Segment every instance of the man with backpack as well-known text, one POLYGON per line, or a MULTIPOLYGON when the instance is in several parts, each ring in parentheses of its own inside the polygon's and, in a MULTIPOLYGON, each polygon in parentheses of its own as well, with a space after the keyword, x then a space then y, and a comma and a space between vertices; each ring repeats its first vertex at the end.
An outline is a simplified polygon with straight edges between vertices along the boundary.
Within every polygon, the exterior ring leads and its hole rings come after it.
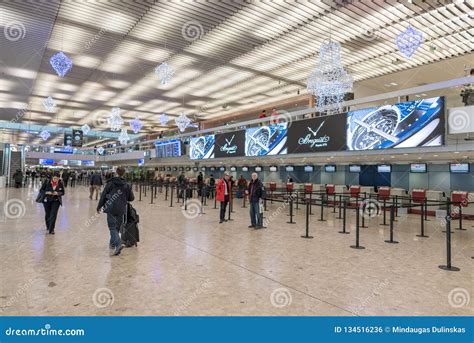
POLYGON ((107 215, 107 222, 110 232, 110 241, 109 248, 114 250, 112 255, 119 255, 123 247, 121 243, 120 230, 125 221, 124 218, 127 212, 127 203, 134 201, 134 194, 131 186, 124 181, 125 168, 119 166, 116 171, 117 176, 110 178, 107 182, 101 195, 97 208, 98 214, 102 209, 107 215))

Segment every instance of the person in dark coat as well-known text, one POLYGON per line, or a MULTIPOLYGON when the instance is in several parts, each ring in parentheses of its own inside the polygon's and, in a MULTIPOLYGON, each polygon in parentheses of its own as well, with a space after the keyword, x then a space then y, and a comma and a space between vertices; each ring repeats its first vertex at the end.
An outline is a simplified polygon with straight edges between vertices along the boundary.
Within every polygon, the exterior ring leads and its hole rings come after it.
POLYGON ((66 187, 68 187, 68 183, 70 175, 68 170, 66 169, 65 169, 62 174, 62 179, 64 183, 65 188, 66 187))
POLYGON ((43 204, 45 211, 45 218, 46 228, 49 234, 55 234, 55 225, 59 208, 62 204, 62 196, 64 196, 65 192, 64 186, 62 182, 59 177, 59 173, 55 172, 51 179, 48 179, 43 182, 40 192, 44 193, 44 197, 43 204))
POLYGON ((126 183, 123 177, 125 173, 125 169, 122 167, 118 167, 116 172, 117 176, 109 179, 104 188, 97 206, 97 211, 99 214, 102 209, 107 215, 107 222, 110 232, 110 239, 109 248, 114 250, 113 255, 119 255, 123 247, 121 243, 120 230, 124 222, 124 218, 127 212, 127 202, 132 202, 134 198, 132 187, 126 183))
POLYGON ((95 194, 95 200, 98 200, 98 196, 102 185, 103 185, 102 178, 99 172, 97 172, 93 174, 90 179, 90 192, 89 199, 92 199, 94 192, 95 194))
POLYGON ((258 229, 262 228, 262 216, 260 212, 260 202, 264 195, 264 187, 262 182, 258 178, 258 174, 254 172, 252 175, 252 179, 249 184, 246 193, 248 195, 250 207, 250 211, 251 225, 248 227, 258 229))
POLYGON ((23 178, 23 174, 21 170, 19 169, 17 169, 15 173, 13 175, 13 179, 15 184, 15 188, 20 188, 22 186, 23 178))

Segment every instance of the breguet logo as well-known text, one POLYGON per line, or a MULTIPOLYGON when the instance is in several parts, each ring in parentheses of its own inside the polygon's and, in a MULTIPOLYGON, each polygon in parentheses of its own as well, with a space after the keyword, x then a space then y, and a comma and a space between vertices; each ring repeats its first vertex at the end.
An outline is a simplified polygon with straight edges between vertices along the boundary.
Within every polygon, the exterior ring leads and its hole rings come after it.
POLYGON ((237 151, 237 145, 232 143, 235 137, 235 135, 234 135, 229 139, 225 138, 226 143, 220 148, 221 151, 226 153, 227 154, 235 154, 237 151))
POLYGON ((300 137, 298 140, 298 144, 301 145, 307 145, 311 147, 311 148, 318 147, 325 147, 327 146, 329 141, 330 141, 330 137, 327 135, 322 136, 318 137, 318 133, 321 129, 325 123, 325 121, 324 120, 316 130, 314 130, 310 127, 307 127, 310 132, 304 137, 300 137))

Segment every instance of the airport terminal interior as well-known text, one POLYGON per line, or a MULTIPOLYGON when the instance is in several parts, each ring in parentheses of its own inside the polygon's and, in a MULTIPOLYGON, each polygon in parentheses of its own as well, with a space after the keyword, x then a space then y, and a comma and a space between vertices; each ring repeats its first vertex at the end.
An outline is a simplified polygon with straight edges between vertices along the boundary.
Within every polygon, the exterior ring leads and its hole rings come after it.
POLYGON ((474 204, 474 4, 473 0, 351 1, 229 1, 104 1, 58 0, 33 2, 8 0, 0 2, 0 256, 0 310, 2 315, 117 316, 471 316, 473 312, 474 204))

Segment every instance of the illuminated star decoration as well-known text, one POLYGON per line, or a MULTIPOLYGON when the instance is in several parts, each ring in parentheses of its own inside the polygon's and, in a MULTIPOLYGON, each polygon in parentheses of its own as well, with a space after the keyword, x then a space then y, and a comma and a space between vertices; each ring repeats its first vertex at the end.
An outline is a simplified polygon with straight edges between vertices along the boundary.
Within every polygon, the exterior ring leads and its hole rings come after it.
POLYGON ((58 52, 50 58, 50 63, 52 67, 60 77, 64 77, 72 67, 73 64, 71 59, 66 55, 62 52, 58 52))
POLYGON ((102 155, 104 153, 105 149, 104 148, 100 146, 100 147, 97 148, 97 150, 98 154, 102 155))
POLYGON ((160 115, 159 120, 161 125, 166 126, 169 121, 169 118, 167 114, 165 113, 164 113, 160 115))
POLYGON ((89 126, 90 125, 84 124, 86 125, 81 126, 81 129, 84 135, 87 135, 90 131, 91 130, 89 126))
POLYGON ((108 119, 108 123, 110 126, 112 131, 119 131, 124 123, 124 122, 120 114, 121 110, 119 107, 115 107, 113 108, 112 108, 110 117, 108 119))
POLYGON ((418 31, 410 25, 406 30, 397 36, 396 40, 396 44, 399 49, 407 58, 411 58, 411 57, 421 45, 423 41, 423 34, 419 31, 418 31))
POLYGON ((317 97, 316 107, 321 112, 326 112, 332 114, 341 112, 345 94, 351 91, 353 84, 352 76, 346 72, 341 60, 341 47, 339 43, 329 40, 325 40, 320 47, 319 60, 316 69, 309 75, 307 83, 307 91, 317 97))
POLYGON ((187 127, 189 127, 192 122, 191 121, 186 115, 184 112, 182 112, 179 117, 175 118, 175 122, 180 132, 184 132, 185 131, 187 127))
POLYGON ((168 84, 170 81, 175 72, 166 62, 163 62, 163 63, 156 67, 155 69, 155 73, 156 75, 159 79, 161 84, 164 85, 168 84))
POLYGON ((47 112, 53 112, 55 110, 56 106, 56 104, 54 100, 50 95, 49 97, 43 100, 43 106, 47 112))
POLYGON ((118 138, 119 142, 123 145, 126 145, 130 139, 129 134, 128 136, 127 129, 122 127, 121 132, 118 138))
POLYGON ((43 140, 44 141, 48 140, 48 138, 52 135, 46 130, 42 130, 44 131, 41 131, 39 135, 43 140))
POLYGON ((143 126, 143 124, 139 119, 137 116, 136 118, 130 121, 129 124, 134 133, 136 134, 140 131, 143 126))

